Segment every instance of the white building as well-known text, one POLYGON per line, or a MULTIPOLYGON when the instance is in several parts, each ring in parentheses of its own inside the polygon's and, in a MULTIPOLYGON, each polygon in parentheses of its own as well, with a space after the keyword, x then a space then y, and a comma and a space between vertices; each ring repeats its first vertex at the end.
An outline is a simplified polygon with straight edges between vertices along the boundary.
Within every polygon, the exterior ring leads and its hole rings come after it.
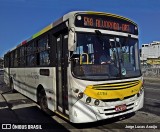
POLYGON ((160 41, 153 41, 152 43, 148 44, 142 44, 141 55, 141 59, 142 61, 146 61, 148 57, 149 58, 156 58, 160 57, 160 41))

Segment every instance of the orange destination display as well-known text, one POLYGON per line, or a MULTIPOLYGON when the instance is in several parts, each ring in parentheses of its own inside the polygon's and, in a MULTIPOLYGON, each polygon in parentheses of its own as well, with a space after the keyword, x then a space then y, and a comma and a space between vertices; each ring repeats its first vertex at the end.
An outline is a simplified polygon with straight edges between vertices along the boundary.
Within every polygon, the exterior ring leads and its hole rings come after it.
POLYGON ((125 19, 125 18, 114 15, 110 16, 112 15, 107 14, 103 15, 87 14, 81 14, 77 15, 75 20, 75 24, 77 27, 92 28, 108 30, 118 31, 120 32, 124 32, 132 34, 138 35, 138 32, 137 25, 130 20, 129 19, 125 19))

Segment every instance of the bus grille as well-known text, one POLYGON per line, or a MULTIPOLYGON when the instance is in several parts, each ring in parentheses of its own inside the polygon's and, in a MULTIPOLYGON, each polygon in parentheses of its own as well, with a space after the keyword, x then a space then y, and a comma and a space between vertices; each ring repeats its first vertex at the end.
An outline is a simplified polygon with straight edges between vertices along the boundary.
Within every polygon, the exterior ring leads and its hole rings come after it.
POLYGON ((138 80, 134 80, 136 81, 128 81, 124 82, 110 83, 105 84, 93 85, 93 87, 92 88, 96 90, 118 90, 127 89, 135 86, 139 84, 141 82, 138 80))
POLYGON ((104 114, 107 115, 105 116, 118 114, 122 113, 132 110, 134 108, 131 108, 127 109, 123 111, 118 112, 108 113, 104 114))
POLYGON ((132 110, 134 107, 134 103, 132 103, 127 105, 126 104, 127 109, 123 111, 119 111, 117 112, 116 113, 115 108, 104 109, 104 114, 107 115, 105 116, 118 114, 122 113, 132 110))

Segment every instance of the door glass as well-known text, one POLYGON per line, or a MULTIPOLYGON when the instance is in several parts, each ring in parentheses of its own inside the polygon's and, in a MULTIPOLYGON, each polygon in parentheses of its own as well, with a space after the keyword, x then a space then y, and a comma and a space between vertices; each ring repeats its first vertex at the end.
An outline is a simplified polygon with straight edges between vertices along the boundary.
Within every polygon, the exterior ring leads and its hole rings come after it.
MULTIPOLYGON (((57 75, 58 79, 58 104, 62 109, 63 104, 62 103, 62 77, 61 74, 62 76, 61 71, 62 73, 61 60, 62 55, 61 50, 62 52, 61 47, 62 47, 61 44, 61 40, 59 37, 57 40, 57 60, 58 64, 57 71, 58 77, 57 75)), ((62 112, 60 108, 59 110, 62 112)))

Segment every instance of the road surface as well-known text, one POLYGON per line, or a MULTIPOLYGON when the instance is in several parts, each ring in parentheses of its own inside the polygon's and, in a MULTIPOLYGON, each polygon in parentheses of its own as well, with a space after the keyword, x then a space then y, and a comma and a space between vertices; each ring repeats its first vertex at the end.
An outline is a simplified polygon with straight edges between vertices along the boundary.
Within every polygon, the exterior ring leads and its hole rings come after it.
POLYGON ((151 83, 152 82, 145 82, 144 89, 145 87, 145 96, 144 100, 145 104, 143 109, 141 110, 143 111, 155 114, 155 115, 160 116, 160 79, 159 81, 151 83))

